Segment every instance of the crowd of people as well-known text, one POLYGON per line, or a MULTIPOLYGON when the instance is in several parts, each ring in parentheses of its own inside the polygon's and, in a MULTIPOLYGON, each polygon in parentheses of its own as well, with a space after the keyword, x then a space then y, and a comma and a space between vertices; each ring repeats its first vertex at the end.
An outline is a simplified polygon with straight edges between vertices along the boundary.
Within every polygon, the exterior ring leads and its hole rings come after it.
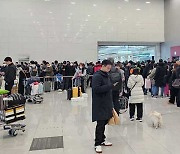
POLYGON ((126 96, 129 100, 129 115, 131 121, 135 121, 135 108, 137 108, 137 116, 136 120, 142 122, 143 114, 143 109, 144 95, 151 95, 154 99, 158 98, 169 97, 169 103, 174 104, 176 103, 177 107, 180 107, 180 89, 174 86, 173 85, 176 79, 180 79, 180 61, 167 62, 160 59, 157 63, 153 60, 149 60, 140 62, 127 61, 123 62, 114 62, 114 58, 110 58, 101 62, 99 61, 94 64, 93 62, 87 63, 69 62, 71 61, 58 62, 56 59, 54 62, 50 63, 44 60, 41 64, 35 61, 30 61, 29 63, 17 62, 14 64, 11 57, 6 57, 2 66, 0 66, 0 89, 2 86, 2 81, 5 80, 5 89, 9 91, 10 95, 15 80, 18 79, 18 92, 24 95, 24 81, 28 78, 37 77, 41 78, 43 83, 45 77, 53 77, 60 73, 63 77, 63 80, 61 88, 63 90, 67 90, 73 86, 72 83, 76 86, 81 86, 82 92, 85 93, 84 84, 86 84, 92 88, 92 122, 97 121, 96 132, 95 146, 96 152, 102 152, 101 145, 111 146, 112 143, 105 141, 105 134, 104 136, 105 126, 109 120, 112 116, 112 109, 114 108, 117 114, 119 115, 120 108, 119 97, 122 96, 126 96))
MULTIPOLYGON (((64 81, 62 86, 62 90, 66 90, 72 87, 72 79, 80 79, 76 81, 76 85, 83 85, 82 79, 86 76, 88 76, 87 81, 88 85, 92 86, 92 77, 94 73, 101 69, 102 64, 99 60, 95 65, 93 62, 87 63, 70 62, 71 61, 58 62, 56 59, 54 62, 50 63, 44 60, 41 64, 35 61, 31 61, 28 63, 24 62, 18 63, 17 61, 14 65, 11 57, 6 57, 3 64, 0 67, 0 89, 2 85, 3 75, 6 82, 6 89, 10 90, 14 83, 14 80, 18 77, 20 86, 26 78, 35 77, 33 76, 40 77, 44 77, 48 76, 52 77, 58 74, 65 76, 64 81)), ((147 89, 145 85, 143 85, 143 92, 145 96, 149 92, 153 98, 157 98, 159 94, 160 89, 160 97, 170 97, 169 103, 174 104, 176 99, 177 106, 180 106, 179 100, 180 100, 178 93, 178 89, 174 88, 172 85, 173 81, 178 77, 180 73, 179 71, 180 61, 175 62, 171 62, 163 61, 161 58, 157 64, 152 60, 147 60, 145 63, 144 61, 140 62, 127 61, 122 63, 120 62, 114 63, 113 59, 109 58, 113 66, 111 72, 115 74, 117 68, 121 73, 121 82, 118 86, 122 88, 117 88, 117 85, 113 90, 114 101, 116 101, 118 96, 119 90, 124 90, 122 89, 128 90, 128 80, 131 74, 133 74, 133 70, 138 68, 140 74, 143 78, 145 83, 147 79, 151 81, 151 86, 147 89)))

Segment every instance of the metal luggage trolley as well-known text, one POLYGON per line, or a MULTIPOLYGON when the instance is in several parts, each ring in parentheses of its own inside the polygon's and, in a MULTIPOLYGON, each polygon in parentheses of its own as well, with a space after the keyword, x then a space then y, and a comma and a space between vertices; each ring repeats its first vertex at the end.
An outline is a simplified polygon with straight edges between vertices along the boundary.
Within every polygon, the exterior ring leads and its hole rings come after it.
POLYGON ((24 120, 25 118, 25 104, 17 105, 12 107, 8 107, 8 103, 9 103, 14 99, 12 98, 5 97, 4 99, 2 95, 0 95, 0 100, 1 98, 0 105, 0 119, 3 123, 4 121, 4 127, 3 125, 4 130, 8 130, 9 135, 12 136, 16 136, 18 135, 18 131, 26 132, 25 131, 25 126, 27 125, 21 124, 17 124, 13 123, 21 120, 24 120))

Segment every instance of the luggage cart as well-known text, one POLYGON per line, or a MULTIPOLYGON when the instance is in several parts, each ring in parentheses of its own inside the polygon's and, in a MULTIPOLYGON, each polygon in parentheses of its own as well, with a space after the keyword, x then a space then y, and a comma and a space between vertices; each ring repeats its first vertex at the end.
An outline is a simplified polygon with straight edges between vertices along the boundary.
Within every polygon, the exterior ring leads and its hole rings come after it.
POLYGON ((3 123, 4 121, 4 127, 3 125, 4 130, 8 130, 8 134, 11 136, 16 136, 18 135, 18 131, 26 132, 25 131, 25 129, 26 125, 24 124, 19 124, 13 123, 21 120, 24 120, 25 118, 25 105, 23 104, 14 106, 9 108, 8 105, 9 102, 13 100, 13 98, 9 98, 7 97, 3 98, 3 96, 0 96, 1 101, 0 102, 1 109, 0 110, 0 119, 3 123))

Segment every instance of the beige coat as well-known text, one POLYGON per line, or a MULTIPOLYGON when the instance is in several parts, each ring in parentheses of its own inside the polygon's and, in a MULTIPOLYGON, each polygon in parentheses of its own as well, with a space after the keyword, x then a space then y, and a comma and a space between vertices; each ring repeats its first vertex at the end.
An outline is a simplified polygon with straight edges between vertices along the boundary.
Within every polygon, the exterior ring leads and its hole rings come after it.
POLYGON ((131 95, 129 99, 129 103, 143 103, 144 101, 144 95, 142 87, 144 84, 144 80, 142 76, 143 75, 131 75, 128 80, 128 85, 127 83, 128 88, 132 89, 131 91, 131 95), (133 89, 134 84, 135 86, 133 89), (135 84, 136 82, 136 86, 135 84))

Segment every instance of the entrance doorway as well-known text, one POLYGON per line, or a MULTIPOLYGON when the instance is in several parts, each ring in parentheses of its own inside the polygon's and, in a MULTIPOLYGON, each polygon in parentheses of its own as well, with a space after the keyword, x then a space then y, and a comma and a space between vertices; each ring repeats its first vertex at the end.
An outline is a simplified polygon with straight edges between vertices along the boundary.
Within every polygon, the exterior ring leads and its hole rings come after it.
POLYGON ((123 62, 125 61, 129 61, 131 60, 136 62, 139 61, 151 60, 154 59, 156 50, 156 46, 154 45, 112 45, 114 46, 108 45, 99 45, 98 48, 98 58, 99 60, 103 60, 108 58, 110 57, 114 58, 115 62, 119 61, 123 62))

